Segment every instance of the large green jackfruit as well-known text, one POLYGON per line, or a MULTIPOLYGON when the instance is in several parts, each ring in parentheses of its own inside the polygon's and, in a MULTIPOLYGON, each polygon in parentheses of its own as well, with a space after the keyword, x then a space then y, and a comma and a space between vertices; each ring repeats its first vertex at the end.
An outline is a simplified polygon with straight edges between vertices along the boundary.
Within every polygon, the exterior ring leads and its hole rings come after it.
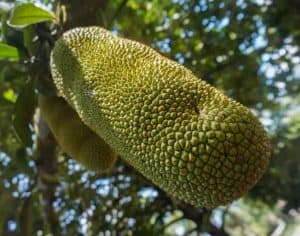
POLYGON ((109 170, 115 163, 117 155, 104 141, 85 125, 83 123, 75 112, 62 98, 54 97, 48 97, 40 95, 38 100, 42 117, 44 118, 58 143, 61 146, 62 150, 89 169, 99 172, 103 172, 109 170))
POLYGON ((196 206, 213 207, 231 202, 246 193, 261 177, 269 163, 270 151, 268 139, 262 125, 249 109, 224 95, 219 91, 196 77, 186 68, 162 56, 152 49, 140 43, 119 37, 99 27, 88 27, 86 28, 76 28, 65 33, 56 43, 51 55, 51 68, 54 81, 60 93, 76 111, 84 123, 100 136, 130 164, 145 176, 173 196, 196 206))

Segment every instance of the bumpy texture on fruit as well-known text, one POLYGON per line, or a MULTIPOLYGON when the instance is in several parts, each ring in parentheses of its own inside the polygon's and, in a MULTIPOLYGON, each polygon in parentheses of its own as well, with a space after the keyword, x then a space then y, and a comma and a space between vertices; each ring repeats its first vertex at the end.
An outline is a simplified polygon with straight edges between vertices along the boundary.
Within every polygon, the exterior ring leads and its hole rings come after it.
POLYGON ((75 112, 62 98, 54 97, 48 97, 41 95, 39 97, 39 105, 42 116, 47 123, 59 145, 61 146, 62 150, 89 169, 99 172, 103 172, 109 170, 115 163, 117 155, 106 143, 83 123, 75 112))
POLYGON ((247 108, 227 97, 217 90, 195 76, 186 68, 162 56, 151 48, 137 42, 115 36, 104 29, 96 27, 76 28, 65 33, 57 42, 52 52, 51 67, 53 78, 60 93, 77 112, 84 123, 100 136, 130 164, 164 190, 175 197, 196 206, 213 207, 228 203, 246 193, 259 179, 267 168, 270 155, 268 138, 262 126, 247 108))

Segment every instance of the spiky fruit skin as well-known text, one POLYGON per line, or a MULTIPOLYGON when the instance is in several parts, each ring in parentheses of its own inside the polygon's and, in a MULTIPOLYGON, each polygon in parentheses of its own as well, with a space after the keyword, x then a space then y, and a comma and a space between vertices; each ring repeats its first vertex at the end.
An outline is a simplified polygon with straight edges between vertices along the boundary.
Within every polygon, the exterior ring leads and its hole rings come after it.
POLYGON ((40 95, 38 100, 41 114, 49 126, 50 129, 62 150, 89 169, 98 172, 104 172, 110 169, 115 163, 117 156, 116 152, 111 149, 108 144, 84 124, 73 109, 61 98, 55 97, 48 97, 40 95))
POLYGON ((266 169, 270 158, 270 151, 268 139, 264 130, 260 123, 247 108, 227 97, 217 90, 195 76, 186 68, 162 56, 152 49, 140 43, 119 37, 99 27, 89 27, 85 28, 76 28, 65 33, 57 42, 52 52, 51 68, 54 81, 60 93, 77 112, 84 123, 100 136, 111 146, 130 164, 145 176, 173 196, 193 205, 210 208, 229 203, 245 194, 260 178, 266 169))

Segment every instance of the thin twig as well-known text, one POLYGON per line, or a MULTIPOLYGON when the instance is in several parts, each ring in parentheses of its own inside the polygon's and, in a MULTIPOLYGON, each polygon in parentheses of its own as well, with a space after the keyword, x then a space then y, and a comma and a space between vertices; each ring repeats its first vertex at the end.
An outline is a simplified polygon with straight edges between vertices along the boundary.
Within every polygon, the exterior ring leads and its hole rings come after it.
POLYGON ((129 0, 123 0, 120 4, 119 6, 112 17, 108 24, 108 28, 110 29, 113 23, 116 19, 122 10, 126 5, 128 1, 129 0))

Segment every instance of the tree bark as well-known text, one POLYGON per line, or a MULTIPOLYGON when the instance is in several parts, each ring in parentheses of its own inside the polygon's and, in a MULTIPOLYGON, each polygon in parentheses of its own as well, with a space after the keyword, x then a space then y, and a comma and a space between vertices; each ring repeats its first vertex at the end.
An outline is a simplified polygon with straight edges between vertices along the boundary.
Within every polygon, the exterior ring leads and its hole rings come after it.
POLYGON ((60 235, 60 227, 58 217, 53 208, 53 203, 55 200, 55 191, 58 184, 57 175, 57 162, 56 147, 56 143, 48 127, 44 121, 40 118, 39 112, 37 112, 35 118, 35 124, 37 127, 37 138, 35 154, 38 173, 38 188, 42 195, 42 199, 44 207, 44 213, 43 217, 45 221, 46 225, 48 225, 52 234, 55 235, 60 235))
POLYGON ((109 1, 110 0, 61 0, 61 4, 65 7, 66 12, 66 21, 63 26, 64 30, 67 30, 75 27, 84 26, 102 25, 102 27, 105 23, 104 13, 106 8, 109 1))

